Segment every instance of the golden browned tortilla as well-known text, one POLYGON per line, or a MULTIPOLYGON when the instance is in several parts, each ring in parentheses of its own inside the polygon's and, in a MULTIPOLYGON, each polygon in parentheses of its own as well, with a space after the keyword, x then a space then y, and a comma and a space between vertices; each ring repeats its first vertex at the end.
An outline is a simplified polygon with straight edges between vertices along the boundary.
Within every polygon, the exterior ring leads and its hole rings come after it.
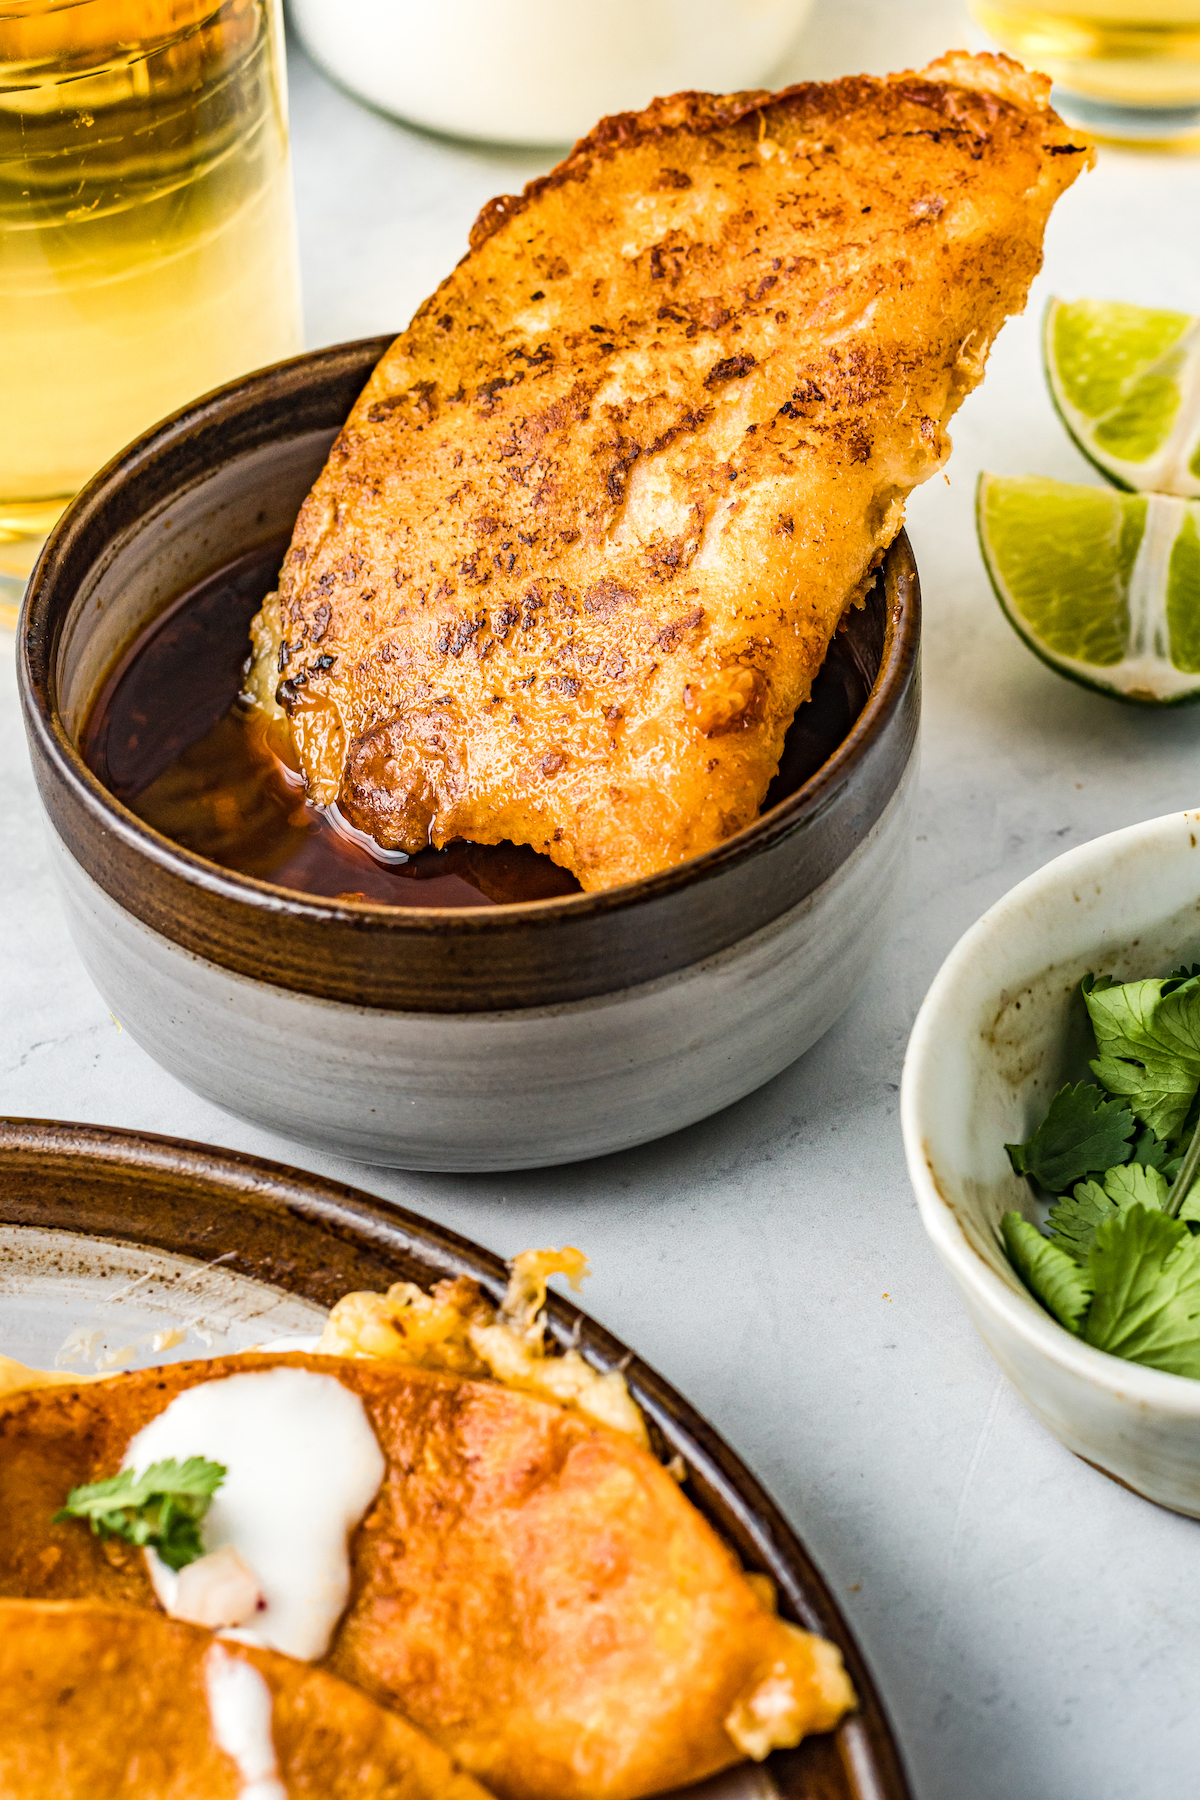
POLYGON ((947 420, 982 375, 989 345, 1007 315, 1023 309, 1051 207, 1092 155, 1048 107, 1049 82, 1000 57, 953 54, 922 72, 720 97, 687 92, 603 122, 550 174, 484 208, 471 234, 471 250, 387 352, 365 388, 300 514, 278 589, 256 624, 256 693, 286 709, 312 801, 332 803, 385 846, 412 851, 456 838, 534 845, 595 890, 642 877, 713 847, 754 819, 835 627, 901 526, 906 496, 948 457, 947 420))
POLYGON ((270 1695, 270 1731, 277 1767, 275 1777, 291 1800, 488 1800, 484 1789, 403 1719, 385 1711, 342 1680, 274 1652, 216 1640, 208 1631, 141 1610, 88 1603, 0 1600, 0 1794, 7 1800, 210 1800, 239 1800, 250 1787, 215 1732, 208 1688, 212 1663, 246 1662, 263 1678, 270 1695))
POLYGON ((45 1387, 0 1399, 0 1595, 156 1606, 141 1552, 119 1541, 100 1542, 82 1522, 50 1523, 71 1488, 117 1472, 130 1439, 180 1391, 199 1382, 286 1364, 333 1374, 362 1399, 388 1463, 384 1485, 351 1544, 352 1596, 327 1658, 328 1668, 406 1716, 505 1800, 632 1800, 699 1779, 741 1759, 834 1725, 854 1699, 835 1647, 779 1620, 726 1547, 652 1455, 632 1438, 562 1407, 494 1383, 369 1360, 249 1354, 138 1372, 82 1387, 45 1387))

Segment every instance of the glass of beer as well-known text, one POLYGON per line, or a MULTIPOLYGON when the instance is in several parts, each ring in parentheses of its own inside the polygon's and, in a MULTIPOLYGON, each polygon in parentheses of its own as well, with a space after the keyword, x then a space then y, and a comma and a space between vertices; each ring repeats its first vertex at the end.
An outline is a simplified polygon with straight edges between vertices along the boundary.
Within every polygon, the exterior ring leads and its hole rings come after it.
POLYGON ((301 349, 301 319, 287 127, 280 0, 0 0, 0 542, 0 601, 16 602, 46 533, 73 493, 129 440, 204 391, 301 349))
POLYGON ((1104 138, 1127 143, 1185 149, 1200 147, 1200 0, 970 0, 973 15, 994 40, 1028 66, 1050 74, 1056 83, 1054 102, 1065 117, 1104 138))

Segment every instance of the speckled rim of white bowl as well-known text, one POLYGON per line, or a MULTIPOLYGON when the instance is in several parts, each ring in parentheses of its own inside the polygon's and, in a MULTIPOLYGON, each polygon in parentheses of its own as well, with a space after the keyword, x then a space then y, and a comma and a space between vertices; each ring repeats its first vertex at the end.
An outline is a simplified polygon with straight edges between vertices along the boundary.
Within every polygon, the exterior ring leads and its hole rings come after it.
POLYGON ((1033 1349, 1071 1375, 1107 1390, 1112 1396, 1181 1417, 1200 1418, 1200 1381, 1121 1359, 1086 1344, 1055 1322, 1027 1292, 1011 1289, 972 1246, 954 1209, 941 1194, 926 1147, 928 1098, 942 1048, 956 1034, 962 988, 973 983, 976 967, 1019 930, 1024 906, 1060 886, 1077 887, 1107 872, 1116 854, 1134 847, 1147 856, 1167 847, 1187 818, 1200 830, 1200 812, 1175 812, 1104 835, 1059 856, 1007 892, 961 937, 940 968, 918 1012, 909 1041, 902 1074, 900 1116, 908 1170, 926 1233, 964 1290, 1033 1349))

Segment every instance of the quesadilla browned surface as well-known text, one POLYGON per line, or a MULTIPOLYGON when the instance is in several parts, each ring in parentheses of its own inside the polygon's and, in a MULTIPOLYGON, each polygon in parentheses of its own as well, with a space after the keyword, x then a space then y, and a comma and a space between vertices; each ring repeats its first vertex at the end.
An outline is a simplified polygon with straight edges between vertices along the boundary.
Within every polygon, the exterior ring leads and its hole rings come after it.
POLYGON ((499 1384, 368 1358, 248 1353, 130 1373, 84 1386, 43 1386, 0 1398, 0 1597, 99 1601, 116 1606, 158 1608, 142 1551, 119 1539, 100 1540, 81 1519, 54 1520, 69 1491, 122 1469, 132 1438, 190 1388, 290 1367, 330 1376, 360 1399, 387 1463, 381 1488, 350 1542, 350 1598, 322 1665, 407 1719, 504 1800, 631 1800, 670 1789, 835 1724, 854 1699, 836 1647, 783 1621, 667 1471, 632 1435, 591 1422, 581 1413, 499 1384))
POLYGON ((1003 58, 954 54, 920 72, 720 97, 687 92, 603 122, 549 175, 483 209, 466 256, 378 364, 301 513, 274 598, 257 621, 255 692, 287 714, 312 801, 332 803, 383 846, 411 851, 457 839, 534 845, 595 890, 646 876, 716 846, 755 817, 833 632, 901 526, 906 495, 948 456, 947 420, 982 375, 989 346, 1007 315, 1024 307, 1050 209, 1092 154, 1048 107, 1049 83, 1003 58))
POLYGON ((421 1733, 341 1680, 275 1652, 214 1639, 210 1632, 150 1612, 99 1604, 0 1600, 0 1794, 7 1800, 226 1800, 383 1800, 489 1800, 485 1790, 421 1733))

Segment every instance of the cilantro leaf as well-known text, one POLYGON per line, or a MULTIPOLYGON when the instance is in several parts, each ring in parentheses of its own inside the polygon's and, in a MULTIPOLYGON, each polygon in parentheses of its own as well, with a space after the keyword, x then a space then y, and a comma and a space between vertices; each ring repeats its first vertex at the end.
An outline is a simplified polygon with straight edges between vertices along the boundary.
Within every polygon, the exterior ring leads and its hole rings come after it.
POLYGON ((154 1547, 165 1564, 177 1571, 204 1554, 199 1526, 227 1472, 225 1466, 194 1456, 181 1463, 171 1458, 149 1466, 140 1476, 127 1469, 113 1477, 73 1489, 52 1522, 79 1518, 88 1520, 94 1533, 104 1539, 116 1536, 136 1545, 154 1547))
POLYGON ((1076 1184, 1072 1195, 1063 1198, 1051 1209, 1048 1219, 1053 1241, 1085 1267, 1098 1226, 1118 1216, 1118 1209, 1101 1184, 1094 1180, 1076 1184))
POLYGON ((1016 1211, 1009 1211, 1001 1219, 1001 1230, 1009 1261, 1032 1294, 1060 1324, 1077 1335, 1091 1295, 1090 1276, 1067 1252, 1045 1237, 1016 1211))
POLYGON ((1159 979, 1127 982, 1106 987, 1084 984, 1084 996, 1101 1055, 1089 1066, 1109 1092, 1127 1099, 1135 1114, 1162 1139, 1174 1138, 1181 1130, 1200 1084, 1200 977, 1190 977, 1180 982, 1159 979))
POLYGON ((1169 1193, 1168 1181, 1162 1171, 1133 1162, 1110 1169, 1104 1176, 1104 1190, 1108 1198, 1122 1211, 1135 1204, 1140 1204, 1151 1210, 1163 1210, 1169 1193))
POLYGON ((1085 1267, 1100 1225, 1116 1217, 1134 1203, 1154 1210, 1163 1210, 1169 1193, 1167 1182, 1161 1171, 1133 1162, 1107 1170, 1102 1184, 1094 1181, 1077 1184, 1071 1196, 1061 1199, 1051 1210, 1048 1222, 1056 1242, 1085 1267))
POLYGON ((1063 1087, 1051 1102, 1044 1120, 1026 1143, 1005 1145, 1015 1172, 1031 1177, 1050 1193, 1062 1193, 1088 1175, 1103 1171, 1126 1160, 1132 1151, 1128 1141, 1135 1129, 1135 1120, 1127 1107, 1106 1098, 1102 1090, 1093 1084, 1063 1087))
POLYGON ((1193 1238, 1185 1223, 1135 1203, 1115 1219, 1100 1225, 1088 1262, 1095 1294, 1083 1332, 1085 1342, 1113 1354, 1176 1374, 1200 1378, 1200 1242, 1193 1238))
POLYGON ((1161 1169, 1168 1181, 1173 1180, 1183 1158, 1174 1152, 1169 1144, 1160 1138, 1147 1126, 1138 1133, 1133 1142, 1132 1161, 1149 1168, 1161 1169))

